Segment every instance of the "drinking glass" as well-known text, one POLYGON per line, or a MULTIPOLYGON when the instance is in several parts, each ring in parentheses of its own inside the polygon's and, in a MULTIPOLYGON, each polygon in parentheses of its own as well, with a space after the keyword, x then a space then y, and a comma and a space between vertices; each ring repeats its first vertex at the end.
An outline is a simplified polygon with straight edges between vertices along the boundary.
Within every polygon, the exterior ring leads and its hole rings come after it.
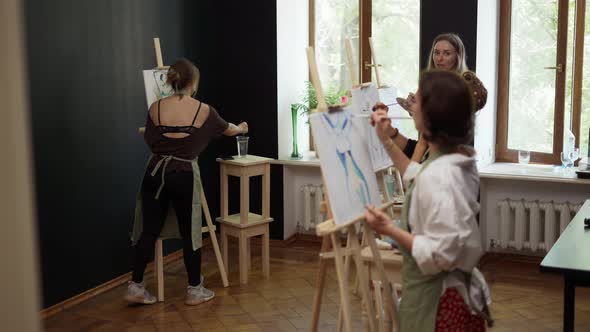
POLYGON ((518 160, 520 164, 528 164, 530 160, 530 151, 523 150, 519 150, 521 151, 518 151, 518 160))

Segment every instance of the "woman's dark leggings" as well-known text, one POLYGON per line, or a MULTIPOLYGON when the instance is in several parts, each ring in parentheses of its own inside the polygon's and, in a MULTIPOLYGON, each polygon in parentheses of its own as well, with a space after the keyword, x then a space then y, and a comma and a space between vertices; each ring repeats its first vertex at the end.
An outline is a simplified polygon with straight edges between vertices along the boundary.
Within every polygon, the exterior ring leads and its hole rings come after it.
POLYGON ((191 233, 193 189, 193 172, 172 172, 165 175, 165 184, 158 199, 154 199, 161 182, 161 171, 153 177, 148 171, 144 176, 141 189, 143 221, 143 228, 142 233, 135 247, 133 262, 133 271, 132 280, 137 283, 142 282, 144 271, 148 262, 153 259, 155 243, 163 227, 170 203, 175 210, 183 245, 184 261, 188 275, 189 285, 196 286, 200 285, 201 265, 201 249, 193 250, 191 233))

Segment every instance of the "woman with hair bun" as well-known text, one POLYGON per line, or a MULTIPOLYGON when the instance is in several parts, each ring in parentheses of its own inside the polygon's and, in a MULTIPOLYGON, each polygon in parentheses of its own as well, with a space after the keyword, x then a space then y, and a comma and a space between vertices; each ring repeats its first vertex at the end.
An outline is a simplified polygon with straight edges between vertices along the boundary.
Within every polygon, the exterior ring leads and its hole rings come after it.
POLYGON ((188 286, 185 301, 186 305, 197 305, 213 298, 215 293, 203 287, 203 278, 201 274, 201 180, 197 159, 212 139, 225 135, 232 136, 248 132, 248 125, 244 121, 237 126, 222 119, 214 108, 194 98, 196 94, 200 76, 197 67, 186 59, 179 59, 168 69, 167 82, 174 88, 174 95, 158 100, 151 105, 148 113, 144 139, 152 153, 141 184, 132 238, 134 246, 132 282, 131 280, 124 298, 130 303, 151 304, 156 303, 156 298, 146 290, 143 278, 144 271, 153 254, 157 237, 182 237, 184 261, 188 276, 188 286))
POLYGON ((378 233, 386 235, 395 240, 403 255, 402 274, 403 294, 400 305, 400 324, 402 332, 441 331, 485 331, 485 320, 491 325, 489 290, 483 276, 476 267, 484 251, 476 219, 479 206, 477 199, 479 180, 474 150, 468 144, 474 128, 475 103, 470 87, 463 77, 451 71, 434 70, 424 72, 421 77, 415 103, 411 105, 416 128, 430 147, 429 157, 421 164, 410 160, 387 133, 391 123, 385 108, 379 107, 372 115, 372 123, 385 149, 402 175, 407 188, 405 201, 402 209, 400 226, 396 226, 386 214, 372 206, 368 206, 365 215, 367 224, 378 233))

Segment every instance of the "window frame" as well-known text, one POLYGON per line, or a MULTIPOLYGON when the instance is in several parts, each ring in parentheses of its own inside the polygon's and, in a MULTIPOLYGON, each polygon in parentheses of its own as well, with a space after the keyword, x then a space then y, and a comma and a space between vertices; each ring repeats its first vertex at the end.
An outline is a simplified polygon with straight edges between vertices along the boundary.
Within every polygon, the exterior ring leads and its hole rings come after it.
MULTIPOLYGON (((360 40, 359 51, 359 60, 357 64, 357 76, 360 72, 360 82, 370 82, 372 78, 372 63, 369 39, 372 34, 372 0, 359 0, 359 36, 360 40)), ((309 46, 315 48, 315 0, 308 0, 309 12, 309 46)))
MULTIPOLYGON (((358 61, 356 65, 356 73, 360 79, 360 83, 372 81, 373 69, 372 57, 369 39, 372 35, 372 0, 359 0, 359 36, 360 40, 359 49, 358 61)), ((308 0, 309 24, 308 39, 309 37, 309 46, 315 49, 315 21, 316 15, 315 4, 316 0, 308 0)), ((310 142, 309 146, 311 151, 315 151, 315 147, 313 143, 313 135, 309 135, 310 142)))
MULTIPOLYGON (((499 42, 497 100, 498 104, 496 134, 496 162, 518 162, 518 150, 508 149, 508 138, 510 59, 510 46, 512 11, 512 0, 504 0, 500 2, 499 35, 499 42)), ((563 148, 563 140, 565 128, 569 128, 569 124, 564 123, 565 108, 566 76, 568 71, 567 64, 568 0, 558 0, 558 19, 556 67, 561 64, 563 71, 556 71, 555 84, 555 97, 553 139, 553 153, 544 153, 531 151, 531 162, 545 164, 561 164, 560 152, 563 148)), ((572 131, 576 137, 580 138, 582 83, 582 77, 584 40, 585 0, 576 0, 574 29, 572 95, 572 131)), ((575 146, 579 146, 580 139, 577 139, 575 146)))

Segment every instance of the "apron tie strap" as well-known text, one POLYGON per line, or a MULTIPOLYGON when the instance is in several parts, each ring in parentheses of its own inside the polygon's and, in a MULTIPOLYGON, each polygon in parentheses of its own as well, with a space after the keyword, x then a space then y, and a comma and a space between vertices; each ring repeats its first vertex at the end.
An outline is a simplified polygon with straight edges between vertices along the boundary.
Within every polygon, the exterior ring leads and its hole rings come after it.
POLYGON ((166 169, 168 164, 172 159, 187 162, 192 162, 191 160, 179 158, 175 157, 171 155, 162 155, 162 157, 156 164, 154 168, 151 173, 152 177, 156 175, 158 170, 162 167, 161 176, 161 183, 156 193, 155 198, 156 200, 159 199, 160 194, 165 184, 165 179, 166 169))

